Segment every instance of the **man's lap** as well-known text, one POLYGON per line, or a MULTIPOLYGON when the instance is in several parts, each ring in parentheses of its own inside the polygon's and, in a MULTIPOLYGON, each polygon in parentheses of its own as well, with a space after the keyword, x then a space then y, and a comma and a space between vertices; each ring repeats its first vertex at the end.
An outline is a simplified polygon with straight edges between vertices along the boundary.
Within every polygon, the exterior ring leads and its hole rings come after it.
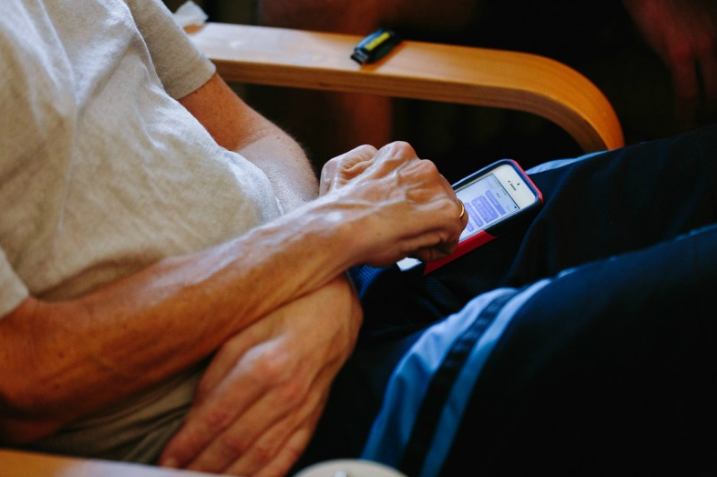
POLYGON ((551 281, 513 316, 513 320, 470 393, 471 397, 444 468, 445 475, 453 475, 459 464, 477 457, 476 469, 486 474, 523 474, 539 469, 563 476, 594 472, 599 475, 644 474, 690 475, 715 464, 713 449, 717 442, 717 383, 714 372, 717 359, 714 345, 717 333, 712 295, 717 287, 717 226, 712 225, 678 240, 584 265, 551 281), (521 458, 508 459, 517 452, 521 458))

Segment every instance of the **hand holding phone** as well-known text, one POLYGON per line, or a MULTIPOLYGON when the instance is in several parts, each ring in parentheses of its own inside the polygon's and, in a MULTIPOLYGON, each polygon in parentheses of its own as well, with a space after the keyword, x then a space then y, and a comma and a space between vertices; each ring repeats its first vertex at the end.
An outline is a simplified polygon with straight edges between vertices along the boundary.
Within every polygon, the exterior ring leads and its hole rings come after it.
POLYGON ((407 258, 396 263, 402 271, 421 269, 426 274, 492 240, 503 233, 528 214, 532 214, 542 205, 543 199, 541 193, 522 168, 512 159, 504 159, 496 162, 457 182, 453 186, 457 196, 463 203, 469 218, 468 223, 461 235, 455 251, 449 256, 436 261, 425 263, 413 258, 407 258))

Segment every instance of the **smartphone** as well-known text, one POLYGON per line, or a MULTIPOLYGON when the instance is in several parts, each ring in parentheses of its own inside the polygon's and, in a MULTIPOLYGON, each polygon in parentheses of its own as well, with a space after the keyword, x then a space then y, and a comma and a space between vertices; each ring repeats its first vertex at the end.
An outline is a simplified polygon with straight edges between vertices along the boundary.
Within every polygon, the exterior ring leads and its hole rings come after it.
POLYGON ((449 256, 439 260, 425 263, 413 258, 406 258, 396 263, 402 271, 420 271, 427 274, 503 234, 507 230, 521 220, 535 213, 541 206, 543 202, 542 194, 518 163, 511 159, 503 159, 488 166, 453 184, 457 197, 464 203, 465 211, 469 218, 455 251, 449 256))

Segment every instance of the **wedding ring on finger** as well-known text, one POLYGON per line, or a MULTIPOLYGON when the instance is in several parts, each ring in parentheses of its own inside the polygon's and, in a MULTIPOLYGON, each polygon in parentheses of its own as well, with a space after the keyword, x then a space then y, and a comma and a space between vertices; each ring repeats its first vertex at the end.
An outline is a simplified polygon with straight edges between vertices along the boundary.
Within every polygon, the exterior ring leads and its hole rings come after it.
POLYGON ((459 199, 458 199, 461 209, 459 215, 459 220, 462 220, 465 214, 465 206, 463 202, 459 199))

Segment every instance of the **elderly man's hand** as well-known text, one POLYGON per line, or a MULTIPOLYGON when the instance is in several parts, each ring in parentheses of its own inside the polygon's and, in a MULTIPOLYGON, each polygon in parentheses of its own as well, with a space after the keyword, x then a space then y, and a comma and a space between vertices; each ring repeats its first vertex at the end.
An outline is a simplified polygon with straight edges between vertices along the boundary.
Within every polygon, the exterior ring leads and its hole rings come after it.
POLYGON ((388 265, 409 255, 425 261, 435 260, 448 255, 452 252, 467 221, 467 216, 460 217, 461 205, 450 185, 431 161, 419 159, 411 146, 397 141, 378 150, 370 146, 362 146, 329 161, 322 171, 320 193, 326 199, 330 198, 336 205, 336 219, 352 225, 351 240, 362 250, 359 262, 374 265, 388 265))
POLYGON ((198 388, 195 401, 183 427, 166 447, 160 460, 161 465, 211 472, 260 477, 277 477, 285 475, 307 445, 326 401, 331 382, 353 349, 362 318, 361 309, 352 286, 346 278, 340 277, 328 285, 273 312, 227 342, 215 355, 198 388))
POLYGON ((625 6, 647 42, 661 58, 670 70, 675 91, 677 120, 685 128, 690 126, 698 113, 713 113, 717 102, 717 3, 712 0, 622 0, 625 6))

